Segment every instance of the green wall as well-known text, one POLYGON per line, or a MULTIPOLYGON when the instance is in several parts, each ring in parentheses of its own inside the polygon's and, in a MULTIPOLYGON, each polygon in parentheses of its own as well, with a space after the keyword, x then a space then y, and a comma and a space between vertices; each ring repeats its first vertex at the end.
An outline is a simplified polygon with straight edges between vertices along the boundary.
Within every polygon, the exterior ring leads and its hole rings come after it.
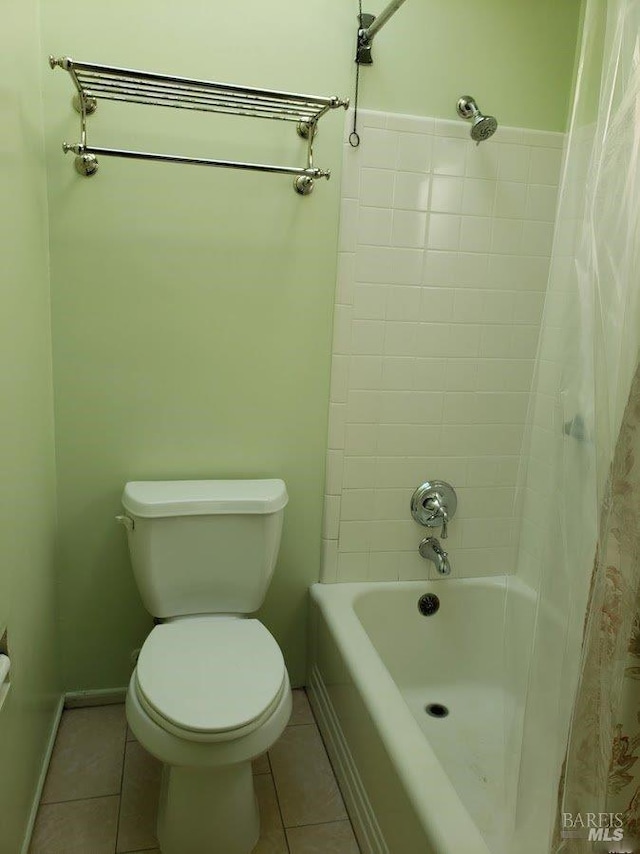
MULTIPOLYGON (((316 163, 334 169, 333 181, 319 185, 311 198, 297 198, 285 177, 103 159, 98 176, 81 180, 59 150, 62 139, 77 140, 77 118, 70 108, 70 82, 62 72, 44 68, 50 197, 55 389, 61 548, 60 573, 65 684, 75 689, 124 685, 129 677, 131 651, 141 643, 149 626, 130 573, 124 534, 113 522, 125 480, 151 478, 283 476, 290 491, 280 561, 263 615, 284 648, 294 683, 303 680, 307 587, 318 575, 343 115, 329 115, 322 121, 316 163)), ((356 2, 337 1, 214 3, 202 0, 108 3, 95 0, 61 0, 43 5, 45 52, 88 60, 289 90, 349 95, 353 87, 356 2)), ((363 70, 363 106, 453 118, 456 99, 468 91, 504 123, 560 130, 564 125, 575 45, 579 0, 465 0, 409 0, 376 41, 376 66, 363 70)), ((250 120, 104 103, 90 120, 91 139, 97 144, 265 162, 299 162, 303 147, 290 126, 250 120)))
MULTIPOLYGON (((565 129, 570 96, 581 0, 408 0, 377 37, 374 46, 374 66, 362 72, 364 107, 456 119, 455 105, 462 94, 472 94, 485 112, 495 115, 503 125, 561 131, 565 129)), ((375 14, 387 6, 385 0, 363 0, 363 9, 375 14)), ((354 3, 348 3, 347 26, 354 3)))
POLYGON ((0 637, 7 628, 12 665, 12 686, 0 715, 0 854, 17 854, 21 847, 59 697, 54 615, 55 597, 54 569, 55 487, 46 185, 44 164, 40 62, 42 53, 37 30, 37 6, 35 0, 3 0, 1 5, 0 60, 0 378, 2 406, 0 432, 0 637))

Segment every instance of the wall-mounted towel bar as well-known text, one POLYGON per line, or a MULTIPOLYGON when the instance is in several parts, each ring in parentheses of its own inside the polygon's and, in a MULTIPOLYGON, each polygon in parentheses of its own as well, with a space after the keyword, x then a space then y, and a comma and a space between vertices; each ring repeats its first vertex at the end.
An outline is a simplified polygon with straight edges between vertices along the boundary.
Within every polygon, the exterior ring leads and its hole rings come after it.
POLYGON ((315 178, 330 178, 330 171, 317 168, 313 162, 313 143, 318 121, 330 110, 350 105, 348 99, 305 95, 246 87, 76 61, 68 57, 57 59, 51 56, 48 61, 52 69, 59 67, 68 72, 76 90, 74 106, 81 116, 81 139, 77 144, 63 143, 63 151, 74 151, 76 171, 85 176, 94 175, 98 168, 98 155, 240 169, 293 175, 295 190, 305 196, 312 191, 315 178), (87 142, 87 117, 96 110, 98 101, 102 99, 133 103, 296 122, 298 134, 308 141, 306 167, 290 167, 173 155, 90 146, 87 142))

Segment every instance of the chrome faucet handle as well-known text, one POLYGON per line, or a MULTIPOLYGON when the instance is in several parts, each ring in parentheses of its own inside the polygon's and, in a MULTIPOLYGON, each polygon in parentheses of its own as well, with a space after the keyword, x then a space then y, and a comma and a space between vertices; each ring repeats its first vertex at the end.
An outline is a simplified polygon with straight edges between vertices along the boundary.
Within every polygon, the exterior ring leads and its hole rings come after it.
POLYGON ((413 494, 411 501, 411 512, 414 519, 423 526, 432 528, 442 526, 442 531, 441 535, 444 540, 448 537, 448 524, 455 514, 457 507, 457 497, 455 491, 451 485, 442 481, 427 481, 417 488, 413 494))
POLYGON ((441 508, 442 525, 441 534, 442 539, 448 538, 448 524, 449 518, 447 509, 445 504, 441 508))
POLYGON ((430 508, 433 512, 430 521, 436 520, 435 524, 437 524, 437 520, 442 520, 442 526, 441 535, 443 539, 448 538, 448 529, 449 515, 447 507, 440 494, 437 493, 425 503, 425 508, 430 508))

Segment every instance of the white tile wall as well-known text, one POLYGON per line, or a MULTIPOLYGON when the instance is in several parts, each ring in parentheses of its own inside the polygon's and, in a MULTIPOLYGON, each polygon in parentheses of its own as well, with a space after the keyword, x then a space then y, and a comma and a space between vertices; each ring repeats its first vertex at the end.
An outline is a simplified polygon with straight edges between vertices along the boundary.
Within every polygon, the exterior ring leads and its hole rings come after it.
POLYGON ((514 498, 520 450, 547 278, 564 135, 502 127, 491 141, 475 147, 464 123, 364 111, 359 114, 361 146, 355 150, 345 143, 339 261, 335 312, 322 571, 323 581, 418 579, 433 575, 433 567, 418 556, 417 545, 426 532, 410 518, 409 501, 414 488, 426 479, 450 480, 460 499, 447 543, 455 576, 473 576, 513 571, 515 558, 514 498))

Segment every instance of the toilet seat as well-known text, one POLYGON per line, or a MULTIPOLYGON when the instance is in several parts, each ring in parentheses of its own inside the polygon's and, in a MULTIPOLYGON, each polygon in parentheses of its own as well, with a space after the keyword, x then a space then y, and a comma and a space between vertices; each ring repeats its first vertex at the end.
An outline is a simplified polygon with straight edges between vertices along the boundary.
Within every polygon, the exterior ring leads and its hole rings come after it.
POLYGON ((239 738, 256 729, 268 719, 280 702, 288 684, 285 665, 279 646, 267 629, 258 620, 216 615, 184 618, 156 626, 149 635, 140 652, 134 680, 136 694, 145 711, 162 728, 183 738, 194 741, 221 741, 239 738))

